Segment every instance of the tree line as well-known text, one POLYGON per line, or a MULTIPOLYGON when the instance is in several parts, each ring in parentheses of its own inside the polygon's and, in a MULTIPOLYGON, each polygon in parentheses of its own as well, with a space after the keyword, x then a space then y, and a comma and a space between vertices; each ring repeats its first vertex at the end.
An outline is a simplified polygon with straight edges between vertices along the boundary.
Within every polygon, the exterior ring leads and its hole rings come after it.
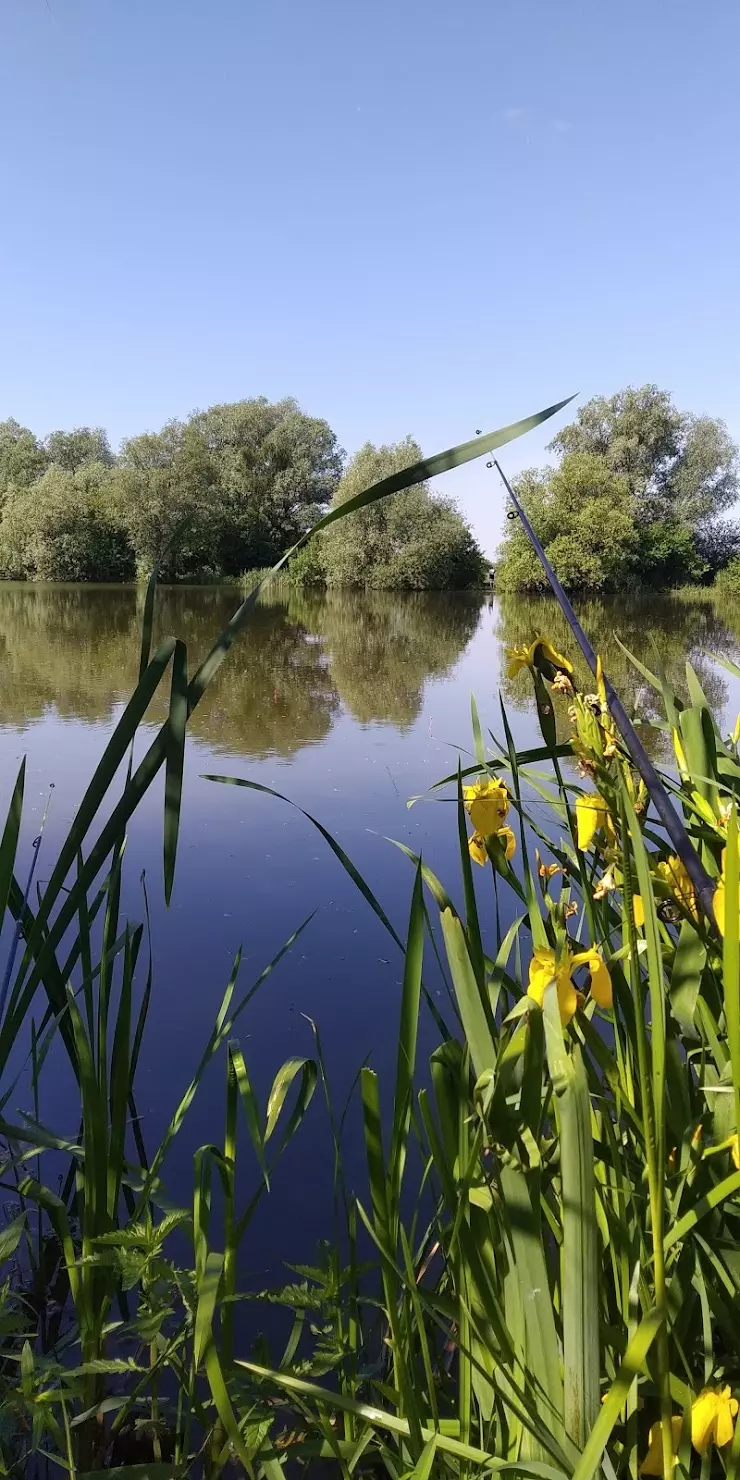
MULTIPOLYGON (((12 419, 0 424, 0 576, 11 579, 59 581, 125 581, 157 569, 162 579, 233 577, 274 563, 329 507, 385 474, 419 459, 422 453, 412 438, 389 447, 364 446, 348 463, 327 421, 307 415, 291 398, 272 403, 263 397, 220 405, 123 441, 116 456, 102 427, 55 431, 42 440, 12 419)), ((370 510, 350 516, 309 546, 304 559, 296 561, 294 579, 306 584, 422 589, 479 584, 484 565, 468 525, 451 500, 435 496, 423 483, 370 510)))
MULTIPOLYGON (((557 465, 525 470, 515 481, 515 489, 555 571, 566 589, 592 592, 708 584, 740 554, 740 525, 728 515, 738 496, 738 450, 721 420, 679 411, 668 393, 651 384, 590 400, 548 446, 558 457, 557 465)), ((496 564, 496 587, 503 591, 546 589, 547 579, 517 519, 508 522, 496 564)))

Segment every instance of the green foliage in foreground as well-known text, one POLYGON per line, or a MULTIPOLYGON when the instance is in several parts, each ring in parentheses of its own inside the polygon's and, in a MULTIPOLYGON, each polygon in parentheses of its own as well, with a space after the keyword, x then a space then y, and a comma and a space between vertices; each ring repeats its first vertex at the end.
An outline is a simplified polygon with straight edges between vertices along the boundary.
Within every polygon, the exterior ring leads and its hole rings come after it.
MULTIPOLYGON (((517 754, 505 718, 501 743, 486 746, 473 705, 474 765, 444 780, 460 842, 461 884, 454 892, 411 854, 409 925, 400 935, 337 841, 315 824, 388 932, 403 961, 395 1085, 384 1088, 366 1067, 360 1085, 368 1180, 355 1199, 344 1184, 341 1134, 320 1049, 278 1067, 266 1105, 258 1103, 236 1025, 284 952, 245 990, 236 964, 211 1036, 157 1149, 143 1146, 135 1111, 136 1067, 152 984, 145 929, 120 918, 121 845, 60 972, 42 931, 10 880, 24 785, 21 771, 0 847, 0 884, 24 918, 27 943, 0 1033, 3 1055, 19 1033, 34 976, 39 976, 51 1009, 30 1037, 34 1099, 51 1037, 60 1034, 79 1084, 82 1135, 65 1140, 30 1115, 1 1125, 7 1148, 3 1176, 19 1198, 0 1251, 17 1266, 2 1295, 3 1365, 0 1369, 0 1450, 7 1474, 30 1474, 31 1455, 52 1452, 78 1478, 109 1457, 127 1477, 243 1474, 271 1479, 321 1459, 339 1472, 465 1476, 505 1470, 537 1480, 644 1473, 733 1474, 740 1441, 733 1439, 740 1366, 736 1240, 740 1203, 740 868, 736 806, 740 793, 739 744, 719 734, 693 671, 686 704, 650 672, 675 737, 681 781, 666 777, 717 887, 715 907, 726 934, 700 916, 693 893, 656 832, 645 794, 615 736, 603 695, 571 694, 561 677, 550 690, 534 667, 543 745, 517 754), (293 1135, 308 1135, 320 1085, 336 1141, 336 1194, 344 1229, 283 1287, 263 1293, 239 1287, 236 1257, 293 1135), (172 1208, 163 1183, 167 1152, 193 1105, 203 1073, 216 1055, 225 1057, 224 1130, 195 1154, 192 1206, 172 1208), (250 1347, 235 1304, 244 1295, 292 1313, 285 1348, 271 1361, 250 1347), (59 1192, 38 1172, 54 1151, 76 1171, 59 1192), (439 1037, 427 1064, 418 1061, 421 1014, 430 1013, 439 1037), (556 745, 552 704, 571 707, 572 739, 556 745), (469 827, 490 826, 474 881, 469 827), (449 1004, 441 1017, 433 990, 440 961, 449 1004), (500 845, 504 824, 517 835, 511 863, 500 845), (79 990, 62 992, 79 960, 79 990)), ((141 679, 148 686, 167 660, 160 649, 141 679)), ((79 838, 86 803, 50 883, 79 838)), ((267 789, 241 778, 210 778, 256 793, 267 789)), ((173 707, 169 742, 182 732, 173 707)))
MULTIPOLYGON (((708 580, 738 551, 738 530, 721 517, 733 504, 738 492, 738 452, 721 421, 678 412, 667 393, 649 385, 589 401, 549 445, 560 457, 559 466, 526 470, 516 481, 516 491, 565 589, 594 592, 669 587, 708 580)), ((518 522, 510 521, 497 561, 496 582, 501 591, 546 589, 547 580, 518 522)))
MULTIPOLYGON (((237 1256, 256 1208, 270 1186, 276 1163, 309 1109, 322 1065, 318 1042, 316 1059, 291 1059, 278 1069, 265 1107, 259 1105, 235 1033, 239 1017, 311 920, 304 920, 257 978, 245 987, 238 953, 208 1043, 157 1147, 145 1146, 136 1106, 136 1074, 153 986, 146 895, 141 923, 121 918, 121 880, 128 823, 159 773, 164 772, 163 872, 168 904, 175 875, 186 727, 257 604, 258 591, 249 592, 195 670, 181 638, 152 643, 156 582, 151 580, 144 600, 138 683, 116 725, 52 866, 34 893, 16 869, 25 785, 25 761, 15 781, 0 842, 0 921, 8 925, 0 993, 1 1180, 14 1205, 0 1236, 0 1262, 8 1273, 0 1289, 0 1466, 6 1475, 36 1477, 51 1465, 78 1480, 112 1465, 125 1480, 246 1472, 277 1478, 289 1457, 335 1453, 335 1427, 328 1417, 309 1437, 294 1432, 295 1405, 284 1415, 265 1382, 239 1365, 236 1344, 237 1256), (227 1051, 224 1135, 196 1152, 191 1207, 172 1208, 164 1179, 168 1154, 191 1108, 205 1070, 227 1051), (40 1091, 50 1052, 65 1053, 79 1099, 79 1129, 70 1133, 42 1124, 40 1091), (132 742, 166 678, 170 681, 167 717, 135 766, 132 742), (253 1175, 243 1178, 238 1125, 246 1132, 253 1175), (28 1110, 9 1110, 25 1092, 28 1110)), ((318 522, 316 532, 381 498, 504 445, 561 409, 557 407, 444 452, 374 486, 318 522)), ((314 1310, 323 1308, 313 1271, 299 1288, 299 1308, 281 1365, 291 1369, 314 1310)), ((343 1334, 327 1328, 304 1368, 315 1378, 341 1361, 343 1334)), ((345 1283, 337 1253, 332 1251, 319 1278, 333 1307, 345 1283)), ((420 966, 418 885, 407 978, 412 998, 420 966)), ((364 1345, 357 1288, 350 1330, 364 1345)), ((404 1032, 403 1073, 415 1028, 413 1013, 404 1032)), ((368 899, 373 897, 335 843, 331 843, 368 899)), ((405 1421, 389 1414, 391 1431, 404 1432, 405 1421)), ((401 1145, 396 1160, 399 1189, 405 1150, 401 1145)), ((364 1382, 356 1365, 349 1380, 364 1382)))

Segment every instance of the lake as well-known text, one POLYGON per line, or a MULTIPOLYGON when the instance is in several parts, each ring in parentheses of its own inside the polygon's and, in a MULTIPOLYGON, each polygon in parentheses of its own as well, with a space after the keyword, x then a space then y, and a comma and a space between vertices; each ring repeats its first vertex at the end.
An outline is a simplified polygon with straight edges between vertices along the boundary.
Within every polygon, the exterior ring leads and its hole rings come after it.
MULTIPOLYGON (((470 758, 470 695, 475 694, 484 726, 501 735, 500 690, 518 744, 539 742, 528 676, 507 680, 504 649, 543 630, 560 649, 574 650, 558 608, 551 600, 485 599, 476 594, 295 593, 264 600, 192 719, 187 749, 179 852, 171 908, 165 911, 162 890, 162 785, 155 785, 132 824, 127 847, 124 898, 130 917, 143 919, 142 872, 146 873, 153 925, 154 993, 140 1071, 138 1102, 145 1134, 155 1142, 190 1078, 221 999, 238 946, 244 947, 241 981, 246 988, 309 913, 314 917, 240 1020, 239 1040, 262 1093, 285 1057, 314 1052, 310 1017, 318 1026, 340 1106, 362 1062, 369 1059, 388 1084, 393 1071, 400 969, 396 948, 310 822, 287 802, 203 780, 209 772, 246 777, 280 791, 325 824, 367 878, 399 932, 405 932, 412 879, 411 863, 389 838, 421 853, 455 895, 459 895, 455 814, 449 801, 406 803, 470 758)), ((54 787, 38 872, 45 879, 100 753, 136 681, 142 596, 132 587, 60 587, 2 584, 0 590, 0 753, 4 809, 22 756, 29 757, 21 860, 25 869, 51 783, 54 787)), ((651 693, 616 643, 615 634, 650 667, 656 645, 674 683, 681 685, 688 656, 728 728, 740 706, 740 683, 707 654, 740 657, 740 619, 710 601, 662 598, 581 603, 578 612, 625 703, 650 719, 651 693)), ((332 1169, 324 1112, 315 1104, 313 1136, 304 1125, 273 1195, 270 1235, 253 1244, 255 1275, 295 1252, 297 1217, 302 1256, 327 1228, 332 1169)), ((156 628, 185 639, 191 671, 239 603, 235 589, 178 587, 158 591, 156 628)), ((194 1148, 223 1134, 223 1064, 212 1066, 171 1158, 169 1185, 187 1197, 194 1148)), ((73 1133, 66 1066, 59 1055, 43 1086, 41 1119, 73 1133)), ((348 1165, 360 1183, 359 1136, 351 1139, 348 1165)), ((141 754, 164 710, 153 711, 138 745, 141 754)), ((654 752, 661 750, 660 731, 642 730, 654 752)), ((490 875, 482 870, 477 881, 490 905, 490 875)), ((444 988, 429 974, 443 1008, 444 988)))

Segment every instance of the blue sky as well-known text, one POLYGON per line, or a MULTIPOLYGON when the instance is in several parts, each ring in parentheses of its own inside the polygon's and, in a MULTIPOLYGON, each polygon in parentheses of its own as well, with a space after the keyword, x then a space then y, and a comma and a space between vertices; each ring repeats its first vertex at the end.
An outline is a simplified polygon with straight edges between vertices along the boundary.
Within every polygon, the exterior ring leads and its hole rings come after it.
MULTIPOLYGON (((39 432, 81 423, 106 425, 113 441, 219 400, 294 394, 308 411, 327 417, 346 449, 414 433, 429 453, 579 391, 582 398, 650 380, 669 388, 682 408, 721 415, 740 438, 740 190, 740 7, 732 0, 619 0, 273 0, 6 0, 0 11, 0 122, 5 210, 0 240, 0 416, 13 415, 39 432)), ((480 464, 440 482, 459 499, 489 551, 501 527, 502 499, 480 464)), ((545 434, 513 446, 503 460, 509 471, 543 459, 545 434)))

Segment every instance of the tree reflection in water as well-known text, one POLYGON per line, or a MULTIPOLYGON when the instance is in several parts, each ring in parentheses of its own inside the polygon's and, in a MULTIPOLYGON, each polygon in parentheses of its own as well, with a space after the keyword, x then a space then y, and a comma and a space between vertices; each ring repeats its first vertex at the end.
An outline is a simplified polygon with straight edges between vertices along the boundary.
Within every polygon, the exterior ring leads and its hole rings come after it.
MULTIPOLYGON (((361 722, 386 721, 405 729, 420 713, 426 679, 451 671, 479 624, 480 600, 466 592, 454 596, 341 593, 279 593, 260 602, 191 721, 191 733, 218 749, 255 757, 275 754, 287 757, 327 736, 342 704, 361 722)), ((0 584, 0 723, 22 727, 50 712, 88 722, 109 722, 136 685, 143 593, 131 587, 16 585, 0 584)), ((173 633, 186 641, 191 673, 238 604, 239 594, 234 588, 161 587, 157 594, 154 641, 173 633)), ((165 717, 165 687, 147 715, 153 724, 165 717)))

